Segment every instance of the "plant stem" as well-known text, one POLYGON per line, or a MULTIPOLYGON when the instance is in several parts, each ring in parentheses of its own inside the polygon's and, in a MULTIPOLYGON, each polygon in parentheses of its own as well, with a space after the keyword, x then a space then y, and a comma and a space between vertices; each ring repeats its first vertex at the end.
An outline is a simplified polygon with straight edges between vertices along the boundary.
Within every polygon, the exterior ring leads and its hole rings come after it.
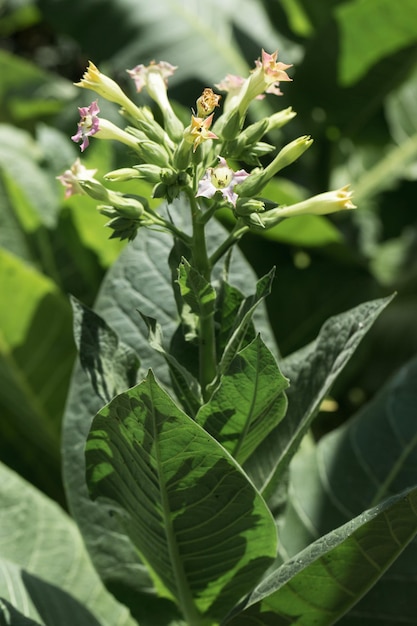
POLYGON ((213 267, 218 260, 235 244, 239 241, 244 234, 250 230, 248 226, 244 224, 243 220, 238 219, 233 229, 225 240, 214 252, 209 259, 210 267, 213 267))
MULTIPOLYGON (((216 349, 214 319, 214 312, 205 316, 200 316, 199 321, 199 378, 202 391, 203 399, 207 401, 207 388, 210 382, 215 378, 216 372, 216 349)), ((208 257, 205 232, 205 221, 196 201, 194 196, 191 191, 188 194, 191 210, 193 227, 192 244, 192 262, 196 270, 209 282, 211 282, 211 265, 208 257)))

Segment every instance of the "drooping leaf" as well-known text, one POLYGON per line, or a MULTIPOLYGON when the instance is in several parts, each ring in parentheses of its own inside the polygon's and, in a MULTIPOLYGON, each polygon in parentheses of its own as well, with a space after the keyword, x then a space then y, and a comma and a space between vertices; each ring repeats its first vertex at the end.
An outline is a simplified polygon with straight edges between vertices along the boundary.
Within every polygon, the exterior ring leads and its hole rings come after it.
MULTIPOLYGON (((156 614, 161 626, 168 624, 175 616, 173 603, 156 597, 146 568, 138 565, 137 550, 123 533, 118 521, 97 507, 88 496, 85 480, 84 444, 93 418, 103 405, 102 399, 96 395, 87 376, 78 365, 73 377, 63 430, 64 475, 67 495, 71 511, 79 526, 96 567, 108 587, 127 604, 142 626, 154 626, 156 614), (100 535, 100 545, 96 545, 98 531, 100 535)), ((144 368, 152 367, 166 389, 171 389, 170 375, 163 356, 157 353, 148 343, 148 330, 140 321, 138 310, 151 317, 156 317, 168 342, 177 329, 178 316, 168 263, 173 240, 168 235, 142 230, 133 243, 128 245, 106 276, 95 309, 124 342, 138 354, 144 368)), ((239 251, 235 249, 230 266, 230 280, 243 294, 254 289, 256 280, 254 273, 239 251)), ((262 302, 254 313, 254 320, 267 345, 273 349, 274 340, 262 302)), ((213 222, 207 230, 209 252, 217 248, 226 235, 223 228, 213 222)), ((187 209, 180 201, 172 206, 171 213, 176 225, 186 230, 189 226, 187 209)), ((215 280, 220 274, 220 269, 215 268, 215 280)))
MULTIPOLYGON (((411 486, 416 483, 417 443, 416 408, 417 400, 416 386, 417 363, 415 357, 410 363, 403 367, 386 387, 350 421, 322 438, 314 448, 301 448, 291 465, 289 490, 291 494, 288 504, 279 524, 281 541, 280 548, 283 555, 292 557, 313 541, 356 515, 364 509, 377 505, 386 498, 411 486)), ((397 622, 412 623, 417 607, 414 583, 417 570, 417 542, 415 538, 392 567, 349 615, 348 623, 360 626, 371 623, 373 615, 378 611, 378 623, 384 626, 397 622)), ((403 524, 402 517, 392 523, 393 530, 403 524)), ((376 541, 376 536, 368 538, 376 541)))
POLYGON ((214 623, 225 616, 239 599, 249 591, 260 577, 274 556, 276 548, 275 525, 268 509, 240 468, 214 439, 178 408, 158 384, 151 371, 144 382, 118 396, 94 417, 86 448, 87 481, 93 497, 116 504, 115 515, 120 515, 126 532, 151 571, 156 585, 162 595, 175 599, 188 623, 203 623, 203 616, 214 623))
POLYGON ((258 334, 254 341, 236 354, 222 377, 209 402, 202 406, 196 417, 196 421, 227 449, 241 465, 253 452, 260 443, 281 420, 284 416, 287 404, 284 391, 288 383, 279 370, 274 358, 258 334))
POLYGON ((133 626, 134 622, 126 608, 116 602, 105 589, 93 567, 84 547, 82 538, 75 524, 60 507, 4 465, 0 463, 0 555, 1 559, 0 574, 0 596, 12 603, 17 610, 43 624, 91 624, 104 626, 117 623, 124 626, 133 626))
POLYGON ((290 379, 290 386, 287 394, 289 403, 286 418, 257 449, 244 466, 264 496, 270 499, 270 504, 273 508, 274 491, 284 475, 290 461, 297 449, 302 438, 307 431, 321 403, 337 377, 353 354, 361 340, 369 330, 375 320, 392 298, 386 298, 365 303, 349 311, 329 319, 323 327, 316 341, 286 358, 282 365, 283 373, 290 379))
POLYGON ((312 544, 263 580, 248 600, 248 607, 228 623, 232 626, 244 624, 250 626, 284 626, 290 623, 306 626, 328 626, 336 622, 369 590, 404 549, 417 533, 417 487, 390 499, 384 503, 365 512, 312 544))
POLYGON ((212 286, 196 269, 191 266, 184 257, 178 269, 178 283, 180 288, 180 292, 185 301, 189 306, 191 311, 200 317, 205 317, 213 315, 216 296, 216 292, 212 286))
POLYGON ((202 404, 201 391, 200 385, 194 376, 168 351, 163 347, 162 332, 161 327, 154 318, 141 314, 142 319, 144 320, 149 330, 149 345, 164 356, 170 372, 173 389, 183 408, 190 416, 194 416, 202 404))
POLYGON ((241 343, 247 332, 250 326, 254 312, 259 303, 269 295, 272 287, 272 283, 275 273, 275 267, 269 273, 257 281, 255 293, 244 300, 240 306, 236 316, 234 324, 232 328, 230 337, 226 345, 219 364, 219 370, 221 373, 225 372, 234 357, 241 347, 241 343))
POLYGON ((137 371, 140 363, 137 356, 130 347, 122 343, 116 334, 99 315, 72 297, 71 301, 73 309, 74 323, 74 335, 79 354, 80 362, 83 369, 87 374, 97 396, 102 398, 103 404, 109 402, 114 396, 137 382, 137 371))

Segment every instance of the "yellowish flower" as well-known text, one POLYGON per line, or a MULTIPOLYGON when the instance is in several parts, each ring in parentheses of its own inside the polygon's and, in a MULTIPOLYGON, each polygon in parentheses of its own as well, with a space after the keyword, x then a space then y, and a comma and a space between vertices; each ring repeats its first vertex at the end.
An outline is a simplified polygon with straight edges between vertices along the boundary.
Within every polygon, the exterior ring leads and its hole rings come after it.
POLYGON ((76 86, 92 90, 96 92, 96 93, 110 101, 118 104, 135 117, 140 116, 140 112, 138 108, 126 95, 117 83, 107 76, 101 73, 97 67, 89 60, 89 65, 80 82, 75 83, 76 86))
POLYGON ((188 143, 193 144, 193 152, 195 152, 198 146, 203 142, 209 139, 219 139, 216 134, 209 130, 213 119, 213 112, 211 115, 205 118, 199 117, 192 115, 191 125, 186 128, 184 132, 184 140, 188 143))

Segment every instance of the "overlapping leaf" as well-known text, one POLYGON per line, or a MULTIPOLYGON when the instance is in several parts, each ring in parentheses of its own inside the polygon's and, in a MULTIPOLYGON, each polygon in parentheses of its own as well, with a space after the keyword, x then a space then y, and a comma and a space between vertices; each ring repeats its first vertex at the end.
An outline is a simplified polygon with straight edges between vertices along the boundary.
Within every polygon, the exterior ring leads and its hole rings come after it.
MULTIPOLYGON (((384 499, 417 483, 417 434, 416 417, 417 395, 416 391, 417 363, 416 358, 404 367, 385 389, 351 421, 323 438, 316 447, 301 449, 291 465, 290 498, 285 513, 279 522, 282 556, 293 556, 314 540, 350 519, 364 509, 376 505, 384 499)), ((373 614, 378 611, 380 625, 387 625, 396 620, 412 623, 417 608, 416 595, 411 591, 417 571, 416 564, 417 545, 415 539, 404 553, 357 607, 349 615, 348 624, 367 625, 373 614), (389 588, 389 602, 384 599, 389 588)), ((388 540, 373 536, 375 548, 381 551, 388 540)), ((404 524, 401 516, 392 522, 393 533, 404 524)))
MULTIPOLYGON (((306 626, 330 626, 335 623, 366 593, 417 534, 417 487, 388 500, 385 504, 373 508, 315 542, 287 563, 280 567, 261 583, 248 600, 248 608, 229 622, 230 626, 239 626, 243 624, 250 626, 284 626, 290 623, 306 626)), ((378 624, 382 622, 378 613, 378 624)), ((376 605, 374 611, 379 611, 376 605)))
POLYGON ((281 374, 273 356, 259 335, 254 341, 236 354, 221 379, 210 400, 201 408, 196 417, 196 421, 215 437, 241 464, 249 457, 260 443, 279 422, 284 417, 287 404, 284 390, 289 383, 281 374))
POLYGON ((274 492, 283 476, 293 455, 296 451, 300 442, 310 425, 320 405, 336 378, 353 354, 361 340, 369 330, 375 320, 389 302, 390 298, 365 303, 347 312, 329 319, 323 327, 316 341, 287 358, 282 365, 283 371, 290 381, 288 393, 289 404, 286 418, 269 436, 248 461, 245 466, 259 488, 270 501, 273 507, 274 492))
POLYGON ((87 479, 92 496, 110 504, 109 514, 119 515, 127 533, 148 566, 160 593, 176 600, 186 621, 194 624, 213 623, 225 616, 239 599, 250 591, 275 556, 276 533, 273 519, 265 504, 239 467, 216 441, 179 409, 158 384, 150 371, 146 380, 117 397, 94 417, 86 448, 87 479), (112 510, 111 503, 117 506, 112 510))
POLYGON ((126 608, 118 604, 105 589, 93 567, 84 547, 82 538, 75 524, 61 508, 5 466, 0 464, 0 597, 9 601, 17 610, 43 624, 70 624, 76 622, 83 626, 92 625, 104 626, 117 623, 121 626, 133 626, 134 622, 126 608))

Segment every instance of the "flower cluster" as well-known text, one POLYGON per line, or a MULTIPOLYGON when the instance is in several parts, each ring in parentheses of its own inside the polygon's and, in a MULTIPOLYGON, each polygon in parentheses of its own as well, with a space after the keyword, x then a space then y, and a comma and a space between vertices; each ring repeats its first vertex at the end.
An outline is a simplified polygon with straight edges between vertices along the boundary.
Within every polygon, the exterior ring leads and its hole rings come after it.
MULTIPOLYGON (((280 148, 265 168, 260 159, 276 151, 276 147, 265 140, 271 130, 281 128, 296 115, 290 107, 253 123, 247 124, 247 113, 252 101, 264 98, 269 94, 282 96, 280 84, 291 80, 286 71, 292 66, 278 61, 278 52, 270 54, 262 50, 261 57, 255 61, 255 67, 246 78, 229 74, 214 87, 225 94, 224 98, 207 86, 197 99, 188 123, 177 115, 168 97, 168 80, 177 68, 169 63, 152 61, 148 66, 139 65, 127 71, 138 93, 145 91, 159 110, 158 121, 150 106, 139 106, 128 97, 115 81, 105 75, 91 62, 77 86, 94 91, 98 95, 120 106, 119 112, 126 125, 122 128, 101 117, 98 99, 79 109, 80 120, 72 140, 80 145, 81 153, 88 148, 91 138, 120 141, 137 157, 137 165, 108 172, 103 178, 113 183, 142 178, 153 186, 153 198, 165 198, 169 204, 180 195, 187 199, 193 213, 211 216, 218 208, 229 206, 242 226, 240 233, 250 228, 271 228, 285 218, 306 213, 325 214, 354 207, 348 187, 319 195, 289 207, 281 207, 261 196, 263 189, 276 174, 301 156, 312 145, 311 137, 300 137, 280 148), (239 161, 254 167, 250 172, 235 166, 239 161), (222 115, 216 112, 223 105, 222 115)), ((109 191, 95 179, 96 170, 87 170, 78 159, 73 166, 58 178, 65 187, 65 197, 78 193, 86 193, 103 202, 98 209, 112 219, 108 224, 116 237, 133 239, 140 226, 156 226, 179 235, 173 224, 151 209, 146 199, 109 191)))

